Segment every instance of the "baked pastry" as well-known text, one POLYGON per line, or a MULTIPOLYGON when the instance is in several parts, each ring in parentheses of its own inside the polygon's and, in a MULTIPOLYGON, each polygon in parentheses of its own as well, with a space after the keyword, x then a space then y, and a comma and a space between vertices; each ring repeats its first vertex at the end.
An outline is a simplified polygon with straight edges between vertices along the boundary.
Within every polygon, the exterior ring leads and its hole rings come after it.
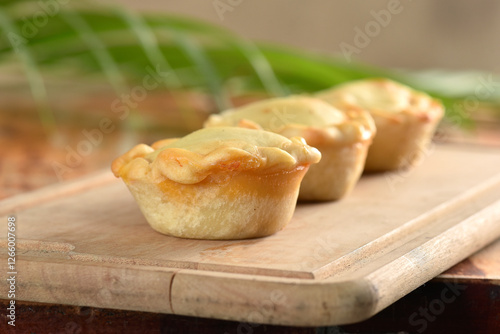
POLYGON ((339 108, 350 108, 357 107, 369 111, 375 122, 377 133, 369 150, 365 167, 365 171, 384 171, 408 168, 415 164, 424 154, 436 128, 444 113, 444 109, 441 103, 424 93, 416 91, 406 86, 387 79, 368 79, 347 83, 317 94, 317 97, 339 108))
POLYGON ((112 172, 123 179, 152 228, 159 232, 177 237, 201 239, 238 239, 260 237, 270 235, 282 229, 290 220, 294 212, 300 184, 310 164, 317 163, 321 157, 319 151, 307 145, 302 138, 288 138, 269 132, 230 127, 198 130, 180 139, 169 139, 157 142, 151 146, 140 144, 112 162, 112 172))
POLYGON ((282 98, 276 98, 255 102, 236 109, 228 110, 216 115, 212 115, 205 123, 205 127, 226 126, 237 126, 271 131, 289 138, 296 136, 303 137, 309 145, 317 148, 322 153, 322 159, 318 164, 311 166, 302 183, 299 195, 299 200, 319 201, 336 200, 341 198, 350 192, 358 180, 362 172, 368 147, 375 132, 373 121, 367 112, 358 108, 350 110, 341 111, 316 98, 301 96, 291 96, 282 98))

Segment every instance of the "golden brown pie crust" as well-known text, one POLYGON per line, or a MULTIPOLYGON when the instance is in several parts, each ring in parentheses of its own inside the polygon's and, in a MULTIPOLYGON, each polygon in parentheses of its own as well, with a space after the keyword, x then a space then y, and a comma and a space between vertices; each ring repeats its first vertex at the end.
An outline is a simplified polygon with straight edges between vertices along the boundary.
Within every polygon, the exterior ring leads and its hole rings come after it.
POLYGON ((147 220, 154 229, 165 234, 179 237, 201 239, 240 239, 266 236, 281 230, 289 221, 293 214, 301 181, 310 164, 318 162, 321 156, 317 150, 309 146, 300 138, 289 139, 269 132, 237 128, 223 128, 201 129, 181 139, 166 140, 155 143, 151 147, 143 144, 137 146, 113 162, 112 170, 116 177, 121 177, 130 190, 147 220))
POLYGON ((318 164, 311 166, 302 183, 299 195, 299 200, 316 201, 337 200, 349 193, 353 189, 363 170, 367 151, 375 132, 375 127, 371 116, 365 111, 359 108, 339 110, 316 98, 305 96, 290 96, 292 97, 270 99, 253 103, 236 109, 226 111, 210 117, 204 127, 235 126, 257 129, 262 129, 280 134, 286 137, 298 136, 304 138, 308 144, 318 149, 322 155, 322 160, 318 164))
POLYGON ((372 116, 375 122, 377 133, 368 152, 365 167, 365 171, 385 171, 410 168, 424 155, 435 130, 444 113, 444 109, 441 103, 427 95, 395 82, 387 79, 367 79, 347 83, 317 94, 317 97, 339 108, 358 108, 367 110, 372 116))

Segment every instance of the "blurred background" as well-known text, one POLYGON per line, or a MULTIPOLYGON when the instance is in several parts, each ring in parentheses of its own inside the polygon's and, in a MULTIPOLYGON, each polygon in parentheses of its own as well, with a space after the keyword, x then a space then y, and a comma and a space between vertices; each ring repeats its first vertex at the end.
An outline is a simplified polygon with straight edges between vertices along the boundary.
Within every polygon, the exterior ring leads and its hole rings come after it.
POLYGON ((424 91, 442 100, 448 110, 436 140, 499 145, 500 60, 500 3, 493 0, 450 0, 442 1, 378 0, 374 1, 220 0, 163 1, 153 0, 78 1, 70 0, 0 0, 0 150, 1 198, 56 182, 61 182, 109 167, 115 157, 139 142, 149 143, 162 138, 183 135, 199 128, 209 114, 269 96, 310 93, 352 80, 373 77, 387 77, 424 91))
MULTIPOLYGON (((380 13, 389 10, 392 6, 395 14, 391 14, 387 25, 381 28, 377 36, 370 38, 371 42, 352 58, 378 66, 393 68, 420 69, 481 70, 500 73, 500 2, 492 0, 469 1, 465 0, 422 1, 402 0, 397 1, 375 0, 332 1, 322 0, 303 1, 297 0, 253 1, 248 0, 234 1, 193 0, 189 1, 119 0, 117 2, 139 11, 163 11, 193 17, 225 27, 241 36, 254 40, 288 45, 298 48, 335 56, 342 56, 341 43, 348 43, 354 46, 355 28, 359 27, 363 32, 370 21, 379 22, 373 12, 380 13), (220 3, 224 3, 233 8, 220 7, 220 3)), ((374 32, 378 30, 372 26, 370 30, 374 32)))

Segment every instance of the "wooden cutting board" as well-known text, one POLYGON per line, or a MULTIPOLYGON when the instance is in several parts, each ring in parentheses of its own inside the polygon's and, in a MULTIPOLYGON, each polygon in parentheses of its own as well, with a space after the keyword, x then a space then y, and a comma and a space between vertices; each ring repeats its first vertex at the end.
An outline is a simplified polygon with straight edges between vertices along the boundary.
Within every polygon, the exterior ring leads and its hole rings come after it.
POLYGON ((241 321, 302 326, 321 326, 356 322, 368 318, 419 286, 500 236, 500 150, 442 145, 433 147, 422 162, 410 171, 364 175, 353 192, 346 198, 337 202, 298 205, 292 220, 284 230, 270 237, 239 241, 212 241, 180 239, 161 235, 150 228, 124 185, 107 172, 70 183, 57 185, 0 202, 2 270, 0 274, 0 289, 7 292, 7 221, 9 216, 16 217, 16 298, 20 300, 189 315, 241 321))

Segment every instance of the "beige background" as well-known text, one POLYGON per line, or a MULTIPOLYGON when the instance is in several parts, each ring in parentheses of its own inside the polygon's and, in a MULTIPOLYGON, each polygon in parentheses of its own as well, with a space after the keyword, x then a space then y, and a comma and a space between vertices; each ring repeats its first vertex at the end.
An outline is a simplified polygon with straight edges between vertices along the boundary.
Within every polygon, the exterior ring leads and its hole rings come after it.
MULTIPOLYGON (((381 27, 380 32, 353 58, 375 65, 415 69, 432 68, 459 69, 478 69, 483 71, 500 73, 500 1, 492 0, 427 0, 423 1, 399 0, 400 13, 391 15, 391 22, 385 27, 381 27)), ((276 42, 301 48, 329 54, 341 54, 340 44, 344 42, 354 46, 355 28, 363 30, 370 21, 374 21, 371 11, 387 10, 389 2, 398 0, 351 1, 303 0, 191 0, 187 1, 157 0, 114 0, 134 8, 146 11, 163 11, 196 17, 228 28, 241 35, 255 40, 276 42), (228 4, 233 10, 224 12, 222 21, 214 6, 219 1, 228 4)))

